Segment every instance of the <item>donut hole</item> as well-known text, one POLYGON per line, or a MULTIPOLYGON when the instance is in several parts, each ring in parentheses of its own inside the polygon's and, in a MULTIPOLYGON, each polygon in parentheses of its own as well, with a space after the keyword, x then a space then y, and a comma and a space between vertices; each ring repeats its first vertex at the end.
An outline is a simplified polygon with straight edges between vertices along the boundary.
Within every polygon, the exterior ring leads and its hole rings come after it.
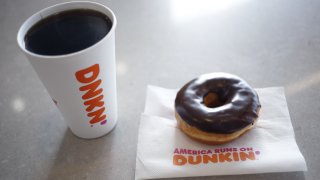
POLYGON ((211 108, 213 108, 221 106, 225 103, 222 101, 221 100, 218 95, 219 94, 212 92, 210 92, 206 94, 203 98, 203 103, 206 107, 211 108))

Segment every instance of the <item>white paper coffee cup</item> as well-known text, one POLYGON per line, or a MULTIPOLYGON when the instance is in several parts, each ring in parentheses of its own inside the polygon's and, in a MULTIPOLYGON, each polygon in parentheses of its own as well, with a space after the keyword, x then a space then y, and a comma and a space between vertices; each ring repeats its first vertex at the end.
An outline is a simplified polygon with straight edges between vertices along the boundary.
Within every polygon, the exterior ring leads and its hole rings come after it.
POLYGON ((44 85, 47 89, 51 97, 55 102, 65 119, 72 132, 76 135, 82 138, 96 138, 104 135, 111 131, 115 126, 117 121, 117 104, 116 81, 115 52, 115 30, 117 21, 113 12, 107 7, 97 3, 91 2, 68 2, 51 6, 36 13, 27 19, 22 25, 19 30, 17 37, 18 44, 29 60, 44 85), (112 22, 112 27, 105 37, 93 45, 87 48, 74 53, 53 56, 41 55, 28 51, 25 47, 24 39, 26 34, 31 27, 42 19, 56 13, 74 9, 89 9, 101 12, 109 17, 112 22))

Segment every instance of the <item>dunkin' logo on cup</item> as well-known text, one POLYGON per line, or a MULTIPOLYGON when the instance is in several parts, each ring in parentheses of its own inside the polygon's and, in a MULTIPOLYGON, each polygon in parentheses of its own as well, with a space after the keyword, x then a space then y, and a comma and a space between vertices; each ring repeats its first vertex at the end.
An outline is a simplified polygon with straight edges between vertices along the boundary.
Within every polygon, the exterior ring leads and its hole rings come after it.
POLYGON ((173 153, 173 165, 179 166, 190 165, 198 165, 202 164, 221 163, 234 162, 245 161, 253 161, 258 159, 257 156, 260 155, 260 151, 254 150, 254 148, 250 147, 244 147, 240 148, 225 148, 207 149, 195 150, 180 148, 175 148, 174 152, 173 153))
POLYGON ((78 89, 82 92, 84 92, 83 96, 82 94, 82 98, 84 101, 84 107, 87 113, 87 117, 91 120, 89 122, 93 127, 93 124, 99 123, 102 125, 106 124, 107 122, 106 116, 105 112, 106 108, 104 105, 103 96, 104 98, 103 92, 103 88, 100 87, 102 80, 98 77, 100 72, 99 64, 94 64, 94 65, 78 71, 75 74, 76 78, 81 84, 82 86, 78 89))

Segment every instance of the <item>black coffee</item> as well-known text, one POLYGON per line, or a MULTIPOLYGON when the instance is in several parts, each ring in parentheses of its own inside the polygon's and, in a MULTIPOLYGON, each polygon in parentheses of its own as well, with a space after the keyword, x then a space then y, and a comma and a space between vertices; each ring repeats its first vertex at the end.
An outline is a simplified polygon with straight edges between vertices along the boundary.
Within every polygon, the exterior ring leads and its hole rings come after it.
POLYGON ((111 20, 105 15, 99 12, 93 10, 83 9, 77 9, 75 10, 71 10, 52 15, 42 20, 37 23, 26 33, 25 39, 25 45, 26 49, 37 54, 44 55, 62 55, 71 53, 79 51, 91 46, 103 38, 110 30, 112 26, 111 20))

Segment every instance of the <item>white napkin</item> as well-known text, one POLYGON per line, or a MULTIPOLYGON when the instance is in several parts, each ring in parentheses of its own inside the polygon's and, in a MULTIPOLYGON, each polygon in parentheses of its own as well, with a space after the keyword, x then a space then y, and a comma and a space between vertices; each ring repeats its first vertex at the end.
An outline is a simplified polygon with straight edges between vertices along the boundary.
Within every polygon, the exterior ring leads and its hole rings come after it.
POLYGON ((145 179, 179 177, 204 176, 220 175, 247 174, 275 172, 306 171, 307 169, 305 161, 296 143, 284 93, 284 89, 280 87, 276 87, 256 89, 258 93, 262 107, 260 112, 260 116, 255 127, 251 130, 239 138, 229 143, 222 145, 205 145, 197 142, 191 139, 178 129, 174 114, 174 101, 177 90, 171 90, 153 86, 148 86, 145 110, 141 117, 138 140, 135 180, 145 179))

